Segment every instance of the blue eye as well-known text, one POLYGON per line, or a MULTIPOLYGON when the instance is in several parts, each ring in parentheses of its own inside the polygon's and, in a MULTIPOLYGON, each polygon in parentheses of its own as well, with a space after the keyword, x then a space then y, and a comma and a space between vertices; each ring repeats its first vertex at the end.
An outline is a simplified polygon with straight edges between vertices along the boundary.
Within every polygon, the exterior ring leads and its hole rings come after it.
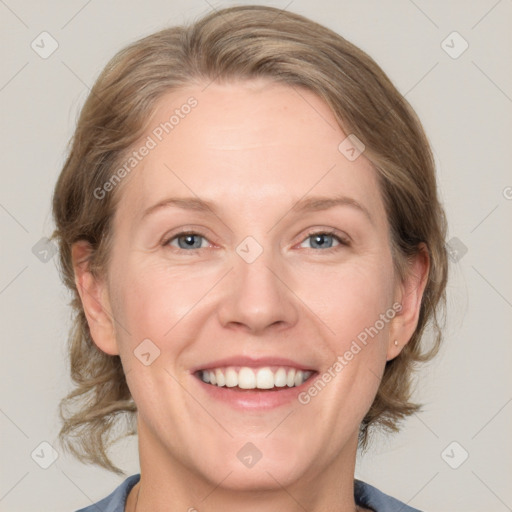
POLYGON ((347 242, 338 236, 333 233, 329 232, 317 232, 309 234, 305 241, 311 240, 311 248, 316 249, 333 249, 340 245, 347 245, 347 242))
MULTIPOLYGON (((334 251, 340 248, 340 246, 348 246, 349 242, 343 238, 337 235, 333 232, 319 231, 310 233, 301 244, 300 247, 315 249, 320 249, 326 252, 330 250, 334 251), (310 239, 310 247, 304 247, 304 244, 310 239)), ((170 238, 163 243, 164 246, 170 246, 174 248, 178 251, 182 251, 191 252, 208 247, 209 243, 206 237, 196 232, 182 232, 170 238), (206 241, 206 246, 202 243, 206 241)))
POLYGON ((176 247, 173 243, 175 240, 178 243, 177 248, 185 250, 192 249, 198 249, 202 248, 202 240, 206 240, 202 235, 195 233, 189 232, 191 233, 181 233, 168 240, 165 245, 170 245, 176 247))

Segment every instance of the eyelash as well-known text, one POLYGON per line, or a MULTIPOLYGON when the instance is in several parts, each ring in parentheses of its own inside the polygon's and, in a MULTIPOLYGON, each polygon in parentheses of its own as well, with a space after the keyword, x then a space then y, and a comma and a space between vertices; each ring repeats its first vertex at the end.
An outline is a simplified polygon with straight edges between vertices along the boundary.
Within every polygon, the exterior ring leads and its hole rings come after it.
MULTIPOLYGON (((335 252, 343 247, 348 247, 350 244, 348 239, 338 234, 337 235, 335 230, 321 230, 319 231, 313 231, 309 232, 307 236, 303 239, 301 243, 311 237, 318 235, 325 235, 332 236, 339 244, 339 245, 325 249, 319 249, 319 251, 326 253, 330 253, 335 252)), ((315 250, 314 247, 310 249, 315 250)))
MULTIPOLYGON (((336 233, 336 230, 321 230, 317 231, 310 231, 300 243, 301 244, 307 239, 317 235, 326 235, 331 236, 340 244, 326 249, 321 249, 309 248, 309 249, 326 253, 331 253, 336 251, 343 247, 351 246, 349 240, 336 233)), ((162 242, 162 246, 169 247, 170 242, 178 238, 189 235, 195 235, 208 240, 208 238, 200 232, 194 231, 184 231, 174 234, 170 237, 166 238, 164 242, 162 242)), ((172 247, 172 250, 181 253, 193 253, 206 248, 200 248, 187 250, 176 247, 172 247)))

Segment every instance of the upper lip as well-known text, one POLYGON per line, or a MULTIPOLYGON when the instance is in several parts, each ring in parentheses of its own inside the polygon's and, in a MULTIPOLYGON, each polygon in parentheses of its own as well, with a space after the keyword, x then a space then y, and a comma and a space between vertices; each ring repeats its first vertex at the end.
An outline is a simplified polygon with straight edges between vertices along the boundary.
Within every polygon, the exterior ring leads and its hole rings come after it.
POLYGON ((195 367, 190 370, 192 374, 201 370, 208 370, 225 367, 233 366, 258 368, 268 366, 285 366, 308 371, 317 371, 309 365, 287 358, 279 357, 275 356, 256 358, 244 356, 233 356, 230 357, 204 363, 195 367))

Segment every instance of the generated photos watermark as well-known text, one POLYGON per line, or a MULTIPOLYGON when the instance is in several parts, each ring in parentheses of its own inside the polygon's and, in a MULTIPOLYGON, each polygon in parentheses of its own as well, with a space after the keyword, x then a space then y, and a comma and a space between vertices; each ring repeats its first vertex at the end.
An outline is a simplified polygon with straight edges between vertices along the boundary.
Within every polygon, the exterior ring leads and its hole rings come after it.
POLYGON ((372 339, 380 333, 384 328, 402 309, 402 305, 396 301, 385 313, 381 313, 373 325, 362 330, 351 343, 350 348, 345 351, 343 355, 339 355, 334 362, 323 374, 316 378, 309 388, 298 395, 298 401, 303 405, 309 404, 313 398, 317 396, 336 376, 340 374, 343 370, 368 343, 372 339))
POLYGON ((150 135, 148 135, 144 143, 136 151, 135 149, 126 160, 101 187, 95 188, 93 194, 96 199, 101 200, 105 198, 108 193, 115 189, 118 184, 135 169, 144 158, 149 155, 151 151, 157 147, 160 142, 180 124, 183 119, 199 104, 195 97, 191 96, 180 107, 175 109, 173 113, 168 120, 161 123, 153 129, 150 135))

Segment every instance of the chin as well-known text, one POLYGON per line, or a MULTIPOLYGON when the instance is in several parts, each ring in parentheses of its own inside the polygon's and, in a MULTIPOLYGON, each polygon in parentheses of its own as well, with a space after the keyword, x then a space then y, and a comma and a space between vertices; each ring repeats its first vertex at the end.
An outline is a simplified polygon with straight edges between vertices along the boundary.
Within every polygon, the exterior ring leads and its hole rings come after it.
POLYGON ((218 486, 220 481, 224 489, 243 491, 266 491, 289 486, 301 478, 314 463, 315 457, 310 456, 300 447, 295 444, 291 446, 282 440, 254 439, 245 438, 243 439, 231 440, 232 449, 226 449, 215 464, 207 467, 202 463, 202 472, 218 486))
POLYGON ((261 460, 249 469, 240 464, 228 464, 224 467, 222 472, 215 472, 211 476, 216 485, 218 485, 227 490, 253 492, 259 492, 275 490, 290 486, 300 477, 301 473, 300 469, 296 466, 292 468, 285 460, 275 461, 275 460, 264 462, 261 460))

